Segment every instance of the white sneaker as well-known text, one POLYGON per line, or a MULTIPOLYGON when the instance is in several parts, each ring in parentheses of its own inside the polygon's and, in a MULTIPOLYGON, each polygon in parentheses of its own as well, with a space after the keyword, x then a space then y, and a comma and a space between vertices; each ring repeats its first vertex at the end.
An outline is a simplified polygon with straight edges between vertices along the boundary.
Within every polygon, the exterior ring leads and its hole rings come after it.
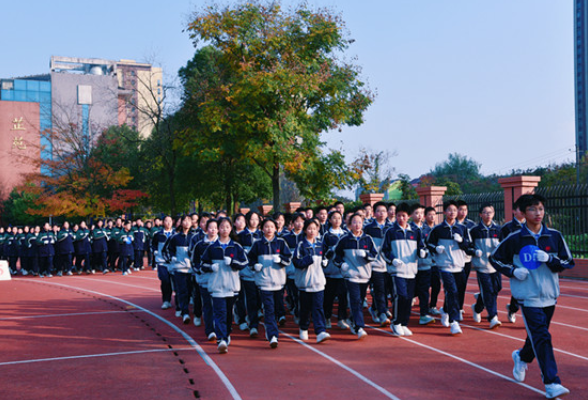
POLYGON ((481 313, 477 313, 475 310, 475 304, 473 304, 471 305, 473 316, 473 318, 474 322, 479 323, 481 323, 482 318, 481 313))
POLYGON ((187 315, 183 315, 182 319, 184 324, 189 324, 191 319, 189 315, 185 314, 187 315))
POLYGON ((216 341, 217 337, 215 332, 213 332, 209 334, 207 338, 208 341, 216 341))
POLYGON ((463 333, 459 324, 457 321, 455 321, 451 323, 451 334, 454 335, 459 335, 463 333))
POLYGON ((562 385, 557 383, 553 383, 551 384, 546 384, 545 386, 546 394, 546 398, 551 399, 557 398, 558 397, 562 397, 570 393, 570 391, 562 385))
POLYGON ((180 312, 179 310, 175 312, 175 316, 177 317, 181 317, 182 316, 181 311, 180 312))
POLYGON ((255 328, 251 328, 249 332, 250 339, 251 338, 257 338, 258 336, 258 330, 255 328))
POLYGON ((194 325, 198 327, 201 326, 202 322, 201 323, 201 318, 195 317, 194 318, 193 322, 194 324, 194 325))
POLYGON ((59 277, 62 277, 62 272, 60 271, 58 271, 56 275, 59 277))
POLYGON ((506 308, 508 315, 508 321, 511 323, 515 323, 516 321, 516 315, 515 313, 511 313, 510 308, 510 304, 508 304, 507 303, 506 308))
POLYGON ((218 345, 218 350, 220 354, 224 354, 228 352, 228 345, 226 341, 222 340, 221 340, 218 345))
POLYGON ((123 271, 122 276, 126 276, 130 274, 128 272, 124 272, 123 271))
POLYGON ((490 329, 494 329, 499 327, 500 325, 501 327, 501 323, 498 319, 497 316, 495 316, 491 319, 490 324, 490 329))
POLYGON ((300 329, 299 332, 299 336, 300 340, 307 341, 308 339, 308 330, 304 330, 300 329))
POLYGON ((520 350, 515 350, 512 354, 512 358, 514 362, 513 375, 514 379, 519 382, 524 382, 526 376, 526 372, 528 368, 527 363, 522 361, 520 357, 520 350))
POLYGON ((373 323, 376 324, 380 324, 380 319, 378 316, 376 311, 371 308, 368 309, 368 310, 372 318, 373 323))
POLYGON ((322 332, 318 334, 316 340, 317 343, 321 343, 330 339, 330 334, 326 332, 322 332))
POLYGON ((380 326, 382 327, 389 326, 391 323, 392 322, 388 319, 386 314, 385 313, 381 313, 379 317, 380 322, 380 326))
POLYGON ((68 271, 66 275, 68 276, 72 276, 73 275, 72 271, 68 271))
POLYGON ((464 310, 460 310, 459 313, 458 317, 458 321, 461 322, 463 321, 464 315, 465 314, 464 310))
POLYGON ((401 325, 399 324, 393 324, 391 325, 392 335, 395 337, 399 337, 404 336, 404 330, 403 330, 401 325))
POLYGON ((432 315, 437 316, 441 314, 439 310, 435 307, 431 307, 433 308, 429 308, 429 314, 432 315))
POLYGON ((167 301, 164 301, 162 304, 161 309, 165 310, 171 308, 171 303, 167 301))
POLYGON ((273 350, 274 349, 278 347, 278 338, 275 336, 273 336, 270 341, 270 346, 273 350))
POLYGON ((239 329, 242 331, 244 331, 248 329, 248 324, 245 322, 244 322, 239 325, 239 329))
POLYGON ((449 314, 445 313, 442 307, 440 310, 441 320, 441 322, 444 327, 448 327, 450 326, 449 319, 449 314))
POLYGON ((367 336, 368 336, 367 332, 362 328, 359 328, 357 331, 357 333, 358 339, 362 339, 367 336))
POLYGON ((426 325, 435 323, 435 319, 429 315, 424 315, 419 318, 419 324, 422 325, 426 325))
POLYGON ((403 329, 404 336, 412 336, 413 334, 413 332, 407 327, 406 326, 402 326, 402 331, 403 329))
POLYGON ((341 329, 349 329, 350 327, 350 326, 346 320, 342 319, 337 322, 337 326, 341 329))
POLYGON ((93 269, 92 271, 91 269, 91 274, 95 274, 96 271, 93 269))
POLYGON ((416 303, 417 299, 418 298, 414 297, 411 302, 411 307, 414 307, 416 303))
POLYGON ((29 273, 25 270, 20 270, 23 272, 21 272, 23 276, 27 276, 28 274, 29 273))

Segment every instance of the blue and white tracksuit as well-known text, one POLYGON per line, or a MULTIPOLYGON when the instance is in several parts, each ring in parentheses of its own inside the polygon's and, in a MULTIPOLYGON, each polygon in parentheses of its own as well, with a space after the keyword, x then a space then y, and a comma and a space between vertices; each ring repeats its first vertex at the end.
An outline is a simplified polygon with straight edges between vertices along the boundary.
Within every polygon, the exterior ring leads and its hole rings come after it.
POLYGON ((208 289, 211 295, 213 303, 214 327, 218 341, 224 340, 228 342, 231 331, 232 321, 232 312, 235 299, 241 288, 241 282, 238 273, 248 265, 248 259, 242 246, 232 240, 224 243, 217 239, 214 243, 210 244, 204 251, 201 258, 201 271, 211 274, 208 280, 208 289), (218 270, 214 273, 211 266, 214 264, 218 265, 218 270), (225 256, 231 259, 230 265, 226 263, 225 256))
POLYGON ((488 259, 500 241, 500 227, 493 222, 488 226, 481 222, 470 231, 474 251, 482 251, 481 257, 473 256, 472 261, 472 267, 476 272, 480 293, 474 307, 475 313, 480 313, 486 308, 489 322, 497 315, 497 297, 502 288, 501 276, 492 265, 488 259))
POLYGON ((310 317, 311 313, 314 327, 314 332, 318 335, 326 330, 325 326, 326 322, 323 308, 324 300, 324 291, 326 283, 326 279, 323 270, 323 260, 326 252, 326 248, 320 240, 310 243, 306 238, 299 243, 292 258, 293 263, 296 269, 295 274, 295 282, 299 291, 300 301, 300 321, 299 325, 301 330, 308 330, 310 322, 310 317))
POLYGON ((422 240, 420 229, 408 225, 404 230, 398 223, 394 223, 392 227, 387 231, 382 248, 382 254, 388 265, 388 271, 392 277, 394 288, 394 319, 393 324, 398 325, 407 326, 410 318, 411 303, 414 296, 414 292, 418 267, 418 260, 419 252, 424 249, 424 244, 422 240))
POLYGON ((287 243, 283 238, 274 237, 271 241, 263 237, 254 243, 248 254, 249 262, 252 271, 254 271, 255 282, 260 291, 264 309, 264 319, 267 339, 278 336, 277 318, 283 315, 283 289, 286 283, 286 272, 285 267, 291 263, 292 255, 287 243), (257 272, 253 269, 254 265, 258 263, 262 265, 261 271, 257 272), (280 261, 275 263, 274 256, 279 256, 280 261))
MULTIPOLYGON (((521 229, 523 222, 518 221, 514 216, 511 221, 505 223, 501 228, 501 233, 500 240, 503 240, 511 233, 521 229)), ((508 310, 510 314, 515 314, 519 309, 518 303, 515 298, 511 294, 511 299, 508 306, 509 310, 508 310)))
POLYGON ((386 220, 384 224, 381 225, 374 219, 364 227, 364 233, 372 237, 378 253, 378 255, 375 260, 371 263, 372 269, 371 283, 373 292, 372 293, 373 300, 372 302, 371 309, 377 312, 378 315, 385 314, 387 310, 387 293, 389 292, 386 287, 386 283, 388 279, 387 269, 387 265, 381 251, 385 235, 387 231, 392 225, 386 220))
MULTIPOLYGON (((236 302, 235 313, 238 324, 244 322, 248 316, 249 328, 257 328, 259 323, 258 312, 261 308, 261 297, 258 289, 256 285, 253 271, 249 268, 245 268, 240 271, 241 288, 236 302)), ((261 231, 257 230, 253 232, 247 228, 236 233, 237 240, 247 254, 255 241, 260 240, 263 235, 261 231)))
POLYGON ((174 233, 172 230, 166 231, 162 228, 153 234, 151 242, 152 253, 154 257, 154 266, 157 270, 158 277, 161 282, 160 287, 162 295, 162 302, 171 302, 172 293, 173 289, 172 288, 171 277, 168 270, 168 264, 163 255, 163 249, 167 241, 174 233))
POLYGON ((464 271, 464 267, 466 262, 466 252, 471 254, 471 246, 469 233, 466 227, 458 223, 451 225, 444 221, 432 229, 427 242, 427 247, 434 258, 436 264, 439 269, 445 292, 444 312, 448 314, 450 323, 460 319, 459 288, 464 287, 466 280, 464 271), (462 238, 461 244, 454 240, 454 234, 459 234, 462 238), (437 250, 438 246, 444 246, 445 250, 440 254, 437 250))
POLYGON ((171 273, 178 303, 182 316, 189 315, 189 302, 192 282, 191 278, 192 274, 192 269, 189 248, 190 241, 192 234, 190 233, 178 232, 172 236, 165 244, 162 250, 163 256, 167 263, 169 272, 171 273))
MULTIPOLYGON (((291 311, 297 318, 299 315, 299 300, 298 289, 295 283, 295 268, 292 262, 286 267, 287 280, 286 283, 287 296, 286 300, 291 311)), ((286 234, 283 237, 292 253, 294 253, 298 245, 304 238, 304 233, 301 231, 298 233, 291 231, 286 234)))
POLYGON ((522 361, 530 364, 536 356, 542 375, 544 384, 561 383, 557 369, 557 365, 555 360, 549 327, 560 292, 559 287, 559 278, 557 273, 574 266, 574 261, 567 245, 560 232, 543 226, 539 235, 532 233, 524 223, 521 229, 512 233, 500 243, 493 253, 490 259, 493 266, 499 271, 510 278, 511 292, 521 306, 527 332, 527 338, 524 345, 519 354, 522 361), (520 259, 521 250, 527 245, 533 245, 549 254, 549 260, 540 264, 539 268, 530 270, 527 278, 521 281, 514 277, 514 269, 524 267, 520 259))
MULTIPOLYGON (((465 278, 461 286, 462 287, 458 287, 459 295, 459 304, 460 310, 464 310, 463 309, 465 298, 465 294, 467 287, 467 282, 469 278, 471 272, 472 264, 472 254, 466 253, 465 257, 464 272, 465 278)), ((456 222, 466 227, 468 234, 476 225, 476 223, 468 218, 460 222, 458 221, 456 222)))
POLYGON ((120 256, 119 261, 122 272, 126 273, 129 268, 131 268, 134 256, 134 250, 133 246, 134 236, 131 230, 122 229, 119 233, 116 238, 119 244, 120 256))
POLYGON ((54 245, 56 241, 53 231, 42 230, 36 239, 38 259, 40 271, 41 276, 43 274, 51 275, 53 271, 53 260, 55 253, 54 245))
POLYGON ((205 327, 205 333, 207 336, 214 332, 214 323, 212 298, 208 289, 208 282, 211 274, 205 273, 201 270, 201 258, 204 252, 216 239, 216 238, 209 242, 208 236, 204 236, 202 240, 196 243, 192 251, 192 267, 196 283, 200 288, 200 293, 202 305, 202 311, 205 327))
MULTIPOLYGON (((415 285, 415 293, 419 300, 419 306, 420 316, 424 316, 428 315, 429 311, 430 296, 429 291, 431 288, 433 273, 433 257, 429 255, 424 258, 418 258, 418 268, 415 285)), ((432 229, 433 228, 424 223, 420 226, 411 221, 410 225, 413 230, 420 230, 422 242, 425 242, 432 229)), ((435 267, 436 277, 438 283, 439 277, 438 272, 435 267)))
POLYGON ((347 271, 341 271, 345 280, 348 292, 353 325, 356 330, 365 326, 362 309, 363 301, 366 295, 368 283, 371 278, 371 263, 376 259, 378 254, 373 239, 368 235, 362 232, 361 236, 356 236, 350 232, 341 237, 335 248, 335 253, 334 264, 340 268, 345 262, 349 267, 347 271))
POLYGON ((324 235, 322 240, 326 250, 325 256, 329 261, 327 266, 323 271, 326 278, 326 282, 324 300, 324 312, 326 320, 330 320, 332 314, 334 299, 338 297, 338 321, 348 319, 348 298, 346 284, 340 269, 334 263, 334 254, 335 248, 341 237, 348 232, 341 229, 336 230, 331 227, 324 235))

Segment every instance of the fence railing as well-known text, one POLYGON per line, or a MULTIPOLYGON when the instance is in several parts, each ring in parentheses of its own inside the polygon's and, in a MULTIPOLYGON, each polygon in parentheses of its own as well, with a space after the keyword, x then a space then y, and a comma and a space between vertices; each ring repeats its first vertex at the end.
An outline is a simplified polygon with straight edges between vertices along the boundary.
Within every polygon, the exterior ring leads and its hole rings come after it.
POLYGON ((586 258, 588 255, 588 185, 584 184, 582 185, 552 186, 553 187, 536 188, 535 193, 541 195, 546 198, 546 214, 545 221, 548 226, 561 232, 564 236, 572 254, 576 257, 586 258))
MULTIPOLYGON (((474 194, 468 194, 452 196, 443 196, 443 202, 450 200, 464 200, 468 205, 468 218, 476 222, 479 222, 479 208, 483 205, 481 204, 489 203, 495 208, 495 215, 494 219, 498 224, 502 224, 505 222, 504 191, 493 192, 474 194)), ((436 205, 437 213, 443 213, 443 204, 440 203, 436 205)))

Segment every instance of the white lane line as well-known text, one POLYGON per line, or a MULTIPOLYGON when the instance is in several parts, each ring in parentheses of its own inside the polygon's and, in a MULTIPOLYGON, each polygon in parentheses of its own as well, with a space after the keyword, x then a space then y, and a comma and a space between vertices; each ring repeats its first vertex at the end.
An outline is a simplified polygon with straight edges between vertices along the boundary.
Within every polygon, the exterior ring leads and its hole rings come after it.
MULTIPOLYGON (((588 312, 588 309, 584 309, 567 306, 565 306, 560 303, 558 303, 557 306, 557 308, 559 308, 577 311, 584 312, 588 312)), ((500 295, 496 298, 507 299, 510 301, 510 299, 512 297, 508 296, 500 295)), ((469 292, 469 291, 465 293, 468 294, 474 295, 476 292, 469 292)))
POLYGON ((126 355, 143 354, 147 353, 166 352, 186 350, 192 350, 192 347, 182 347, 184 348, 164 349, 141 350, 135 351, 130 351, 109 353, 93 354, 87 355, 71 356, 48 358, 38 359, 24 360, 5 362, 0 362, 0 366, 4 366, 13 365, 33 363, 41 362, 58 361, 65 360, 80 359, 100 357, 105 357, 126 355))
POLYGON ((128 311, 111 311, 97 312, 75 313, 52 314, 42 315, 20 316, 0 318, 0 321, 5 320, 33 319, 38 318, 66 317, 75 316, 85 316, 105 314, 125 313, 130 311, 139 312, 144 312, 139 310, 130 310, 128 311))
POLYGON ((325 358, 341 368, 349 372, 384 395, 388 398, 396 400, 400 400, 399 398, 374 382, 358 372, 342 363, 336 359, 320 351, 295 337, 284 332, 280 330, 281 334, 291 339, 301 345, 325 358))
MULTIPOLYGON (((546 393, 543 391, 523 383, 517 381, 509 377, 494 371, 475 363, 449 353, 431 346, 423 344, 411 339, 404 337, 399 338, 411 343, 446 356, 458 361, 462 362, 468 365, 481 370, 495 376, 524 387, 537 393, 543 395, 546 393)), ((366 327, 382 332, 387 335, 392 336, 392 333, 373 326, 366 325, 366 327)))
POLYGON ((127 304, 145 312, 169 326, 184 337, 184 338, 201 357, 205 362, 209 366, 212 368, 223 383, 231 395, 236 400, 241 400, 241 397, 236 390, 227 377, 210 357, 193 338, 175 325, 164 318, 156 314, 151 311, 140 306, 139 305, 118 297, 94 291, 84 288, 52 282, 45 281, 34 281, 41 283, 51 285, 60 286, 72 289, 80 290, 86 292, 106 297, 127 304))
MULTIPOLYGON (((557 325, 564 326, 570 328, 577 329, 581 330, 588 331, 588 328, 572 325, 554 321, 552 320, 550 324, 553 325, 557 325)), ((507 313, 509 312, 505 311, 498 310, 499 313, 504 314, 509 314, 507 313)), ((559 308, 559 304, 557 307, 559 308)))
MULTIPOLYGON (((158 292, 160 292, 160 290, 142 286, 134 285, 131 284, 107 280, 109 281, 99 281, 106 283, 111 284, 116 284, 118 285, 130 287, 137 288, 149 291, 158 292)), ((91 278, 77 277, 73 277, 76 279, 86 280, 89 281, 96 282, 96 280, 91 278)))

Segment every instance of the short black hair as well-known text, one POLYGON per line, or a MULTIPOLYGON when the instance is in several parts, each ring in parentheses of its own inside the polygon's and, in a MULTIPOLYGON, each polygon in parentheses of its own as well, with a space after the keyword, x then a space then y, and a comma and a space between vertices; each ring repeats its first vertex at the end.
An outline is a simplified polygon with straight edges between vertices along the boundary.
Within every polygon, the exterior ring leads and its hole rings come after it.
POLYGON ((413 212, 419 209, 425 209, 425 206, 419 203, 416 203, 412 205, 410 209, 410 214, 415 213, 413 212))
POLYGON ((457 208, 458 208, 458 203, 454 200, 448 200, 443 203, 443 211, 445 212, 449 207, 453 205, 454 206, 457 208))
POLYGON ((388 205, 384 202, 383 201, 379 201, 374 204, 373 209, 375 211, 377 211, 378 207, 383 206, 386 210, 388 209, 388 205))
POLYGON ((264 226, 268 223, 273 223, 276 230, 278 229, 278 226, 276 221, 271 217, 267 217, 262 220, 264 221, 261 221, 260 227, 263 231, 264 226))
POLYGON ((436 213, 437 212, 435 208, 431 206, 429 206, 425 208, 425 215, 432 211, 436 213))
POLYGON ((461 199, 459 200, 457 200, 456 204, 458 208, 462 206, 464 206, 468 207, 468 206, 467 202, 461 199))
POLYGON ((401 202, 403 203, 398 204, 396 208, 396 214, 404 212, 405 213, 408 215, 410 215, 411 207, 405 202, 401 202))
POLYGON ((320 228, 320 223, 317 219, 313 218, 311 218, 304 221, 303 231, 306 232, 307 228, 312 224, 314 224, 318 227, 316 228, 320 228))
POLYGON ((489 207, 493 209, 494 209, 494 207, 491 203, 487 202, 483 202, 479 209, 479 214, 483 214, 482 213, 484 209, 485 208, 489 207))
POLYGON ((543 196, 536 194, 527 194, 529 195, 524 195, 522 196, 518 199, 519 203, 519 209, 524 213, 526 212, 527 208, 541 204, 546 205, 546 200, 543 196))

